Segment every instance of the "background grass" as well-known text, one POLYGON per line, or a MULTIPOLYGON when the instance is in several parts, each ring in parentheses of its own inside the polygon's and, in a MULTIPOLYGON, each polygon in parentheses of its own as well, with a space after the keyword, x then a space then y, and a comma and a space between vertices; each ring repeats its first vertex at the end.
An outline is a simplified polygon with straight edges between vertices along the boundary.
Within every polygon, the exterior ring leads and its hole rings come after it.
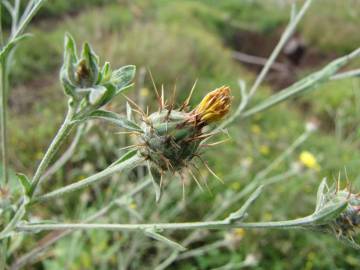
MULTIPOLYGON (((163 84, 169 97, 176 83, 179 104, 186 96, 197 78, 198 82, 192 103, 196 104, 204 93, 224 84, 232 86, 235 105, 239 102, 237 80, 241 78, 251 85, 258 70, 235 61, 230 54, 242 44, 263 56, 267 56, 287 22, 290 12, 289 5, 281 1, 216 1, 212 0, 196 1, 143 0, 129 1, 50 1, 41 12, 30 29, 35 37, 24 42, 17 50, 11 80, 13 87, 11 94, 10 145, 12 170, 31 173, 60 123, 65 110, 65 98, 58 83, 58 72, 62 59, 63 35, 68 30, 79 42, 89 40, 103 61, 110 60, 113 67, 135 63, 139 69, 151 70, 158 85, 163 84), (238 39, 245 34, 249 39, 238 39)), ((236 195, 249 183, 258 172, 266 167, 304 131, 306 121, 319 122, 319 129, 287 159, 274 170, 271 175, 281 174, 298 165, 301 151, 310 151, 319 162, 322 170, 301 169, 296 175, 266 189, 251 211, 251 220, 278 220, 302 216, 311 213, 315 203, 316 188, 324 176, 334 181, 340 171, 344 180, 344 166, 355 188, 359 188, 360 139, 359 116, 359 78, 326 83, 310 94, 287 102, 245 121, 237 122, 230 128, 231 141, 207 151, 205 155, 211 166, 226 182, 220 185, 205 169, 200 169, 213 193, 200 192, 191 181, 186 183, 186 201, 182 202, 181 183, 177 178, 169 179, 163 200, 157 206, 151 189, 129 201, 126 207, 118 207, 104 222, 135 222, 139 219, 128 208, 140 213, 143 222, 162 222, 197 220, 202 219, 207 212, 215 210, 220 203, 236 195)), ((360 264, 358 252, 338 242, 334 236, 302 231, 256 231, 245 231, 238 241, 193 258, 176 262, 167 269, 214 269, 230 262, 239 263, 251 256, 257 261, 250 269, 356 269, 360 264)), ((93 231, 84 233, 78 232, 60 241, 41 257, 41 261, 26 269, 78 269, 115 269, 125 264, 130 269, 152 269, 170 254, 170 249, 140 235, 93 231)), ((334 58, 357 48, 360 43, 358 32, 360 10, 356 1, 321 0, 313 5, 296 33, 302 37, 310 52, 316 55, 318 60, 307 66, 294 67, 295 78, 300 78, 334 58)), ((88 131, 70 162, 43 187, 45 191, 76 181, 105 167, 123 153, 119 148, 132 142, 132 138, 118 135, 113 127, 100 123, 88 131)), ((92 213, 113 196, 131 189, 143 173, 141 169, 124 176, 113 176, 109 183, 87 189, 57 200, 51 205, 41 205, 34 210, 34 217, 64 221, 76 221, 92 213)), ((128 93, 133 99, 150 105, 150 109, 156 110, 150 77, 146 75, 142 87, 138 85, 128 93)), ((235 238, 234 232, 213 231, 193 244, 193 248, 229 237, 235 238)), ((260 102, 279 88, 269 80, 258 92, 252 103, 260 102)), ((25 245, 18 247, 14 257, 20 256, 45 235, 41 234, 34 237, 25 236, 25 245)), ((124 112, 124 99, 120 97, 111 105, 115 111, 124 112)), ((187 234, 174 232, 171 237, 180 241, 187 234)))

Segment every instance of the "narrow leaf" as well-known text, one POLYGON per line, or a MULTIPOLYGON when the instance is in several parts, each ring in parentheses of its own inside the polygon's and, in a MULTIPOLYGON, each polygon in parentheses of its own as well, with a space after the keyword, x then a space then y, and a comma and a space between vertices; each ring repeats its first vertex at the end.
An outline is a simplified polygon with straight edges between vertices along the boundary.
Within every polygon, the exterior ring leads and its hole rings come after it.
POLYGON ((111 77, 111 71, 112 73, 111 69, 110 64, 109 62, 105 62, 104 66, 103 67, 101 72, 100 73, 99 79, 97 83, 99 84, 101 82, 103 83, 109 81, 111 77))
POLYGON ((309 90, 314 90, 319 83, 322 83, 330 79, 330 77, 336 73, 339 69, 345 65, 352 59, 360 56, 360 47, 351 53, 342 57, 336 59, 330 63, 320 70, 309 75, 301 80, 286 88, 273 95, 264 101, 243 113, 243 117, 247 117, 254 114, 269 108, 279 103, 292 97, 297 96, 303 92, 309 90))
POLYGON ((152 169, 151 165, 149 161, 147 163, 149 174, 151 178, 155 192, 156 198, 156 202, 159 202, 161 195, 161 189, 160 185, 161 179, 161 174, 158 172, 153 168, 152 169))
POLYGON ((228 222, 233 222, 242 220, 245 216, 248 209, 255 201, 258 198, 262 191, 263 187, 263 185, 262 185, 258 187, 250 196, 240 209, 235 212, 231 213, 226 220, 230 221, 228 222))
POLYGON ((315 212, 319 211, 323 206, 326 198, 325 197, 324 193, 327 186, 327 180, 325 177, 320 184, 317 192, 317 196, 316 207, 315 212))
POLYGON ((69 32, 65 34, 64 43, 64 62, 67 61, 68 61, 74 64, 75 63, 76 63, 78 58, 76 50, 76 44, 74 39, 69 32))
POLYGON ((134 156, 137 152, 138 150, 136 149, 134 149, 129 151, 123 155, 117 160, 110 165, 110 167, 114 166, 129 159, 134 156))
POLYGON ((76 94, 74 82, 76 81, 75 77, 75 73, 74 66, 77 61, 77 57, 76 46, 75 42, 72 36, 68 33, 65 34, 64 43, 64 55, 63 64, 60 70, 60 78, 65 94, 69 96, 74 97, 76 96, 76 94))
POLYGON ((147 229, 149 230, 145 230, 145 234, 150 237, 161 242, 162 242, 178 251, 184 251, 187 249, 178 243, 154 231, 155 230, 147 229))
POLYGON ((325 224, 336 219, 346 208, 348 206, 348 202, 344 200, 343 201, 333 202, 329 203, 319 210, 312 215, 313 221, 316 224, 325 224))
POLYGON ((136 124, 134 122, 130 121, 124 117, 113 112, 108 111, 104 110, 97 110, 93 112, 87 117, 92 118, 94 118, 103 119, 111 122, 121 127, 134 131, 142 132, 141 128, 136 124))
POLYGON ((133 65, 129 65, 120 68, 116 70, 112 73, 110 81, 115 85, 117 90, 116 91, 117 94, 124 90, 126 86, 128 86, 134 78, 135 77, 136 67, 133 65))
POLYGON ((23 189, 25 195, 28 195, 30 190, 31 190, 31 183, 27 176, 21 173, 17 173, 16 175, 17 175, 19 182, 21 185, 23 189))

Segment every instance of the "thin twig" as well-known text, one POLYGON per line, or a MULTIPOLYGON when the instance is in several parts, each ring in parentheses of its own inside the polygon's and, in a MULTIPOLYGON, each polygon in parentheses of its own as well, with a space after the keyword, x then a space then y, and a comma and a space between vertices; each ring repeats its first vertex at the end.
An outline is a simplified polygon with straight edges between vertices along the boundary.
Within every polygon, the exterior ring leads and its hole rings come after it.
POLYGON ((345 79, 353 77, 360 77, 360 69, 357 69, 353 70, 347 71, 340 73, 336 74, 331 77, 330 76, 330 80, 336 80, 345 79))
POLYGON ((286 28, 281 37, 278 43, 272 52, 266 63, 249 92, 249 99, 251 99, 264 79, 272 65, 284 46, 287 42, 295 30, 298 24, 301 20, 310 6, 312 1, 313 0, 307 0, 303 5, 302 7, 296 16, 290 20, 289 24, 286 28))

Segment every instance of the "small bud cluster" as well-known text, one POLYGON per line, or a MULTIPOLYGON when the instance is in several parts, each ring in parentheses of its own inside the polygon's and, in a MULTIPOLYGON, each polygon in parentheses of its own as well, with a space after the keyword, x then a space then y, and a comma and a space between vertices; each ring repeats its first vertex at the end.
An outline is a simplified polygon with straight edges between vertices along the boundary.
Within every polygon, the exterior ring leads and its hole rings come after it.
POLYGON ((65 93, 70 97, 72 101, 85 103, 81 105, 90 106, 95 109, 99 108, 107 103, 125 87, 129 85, 135 74, 135 66, 130 65, 122 67, 114 71, 112 71, 108 62, 106 62, 101 68, 99 65, 99 59, 88 43, 84 43, 80 57, 78 57, 74 39, 68 34, 65 37, 64 62, 60 73, 60 77, 65 93))

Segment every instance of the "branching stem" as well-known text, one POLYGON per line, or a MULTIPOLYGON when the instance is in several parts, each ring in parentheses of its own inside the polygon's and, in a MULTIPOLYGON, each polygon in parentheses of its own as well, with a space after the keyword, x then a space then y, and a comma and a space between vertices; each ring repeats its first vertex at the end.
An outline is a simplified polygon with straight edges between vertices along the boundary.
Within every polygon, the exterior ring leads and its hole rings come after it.
POLYGON ((69 108, 65 119, 62 125, 58 131, 46 152, 37 169, 32 180, 31 190, 29 195, 32 196, 40 182, 41 178, 47 167, 58 150, 62 144, 71 131, 75 124, 71 121, 75 113, 75 108, 69 105, 69 108))

